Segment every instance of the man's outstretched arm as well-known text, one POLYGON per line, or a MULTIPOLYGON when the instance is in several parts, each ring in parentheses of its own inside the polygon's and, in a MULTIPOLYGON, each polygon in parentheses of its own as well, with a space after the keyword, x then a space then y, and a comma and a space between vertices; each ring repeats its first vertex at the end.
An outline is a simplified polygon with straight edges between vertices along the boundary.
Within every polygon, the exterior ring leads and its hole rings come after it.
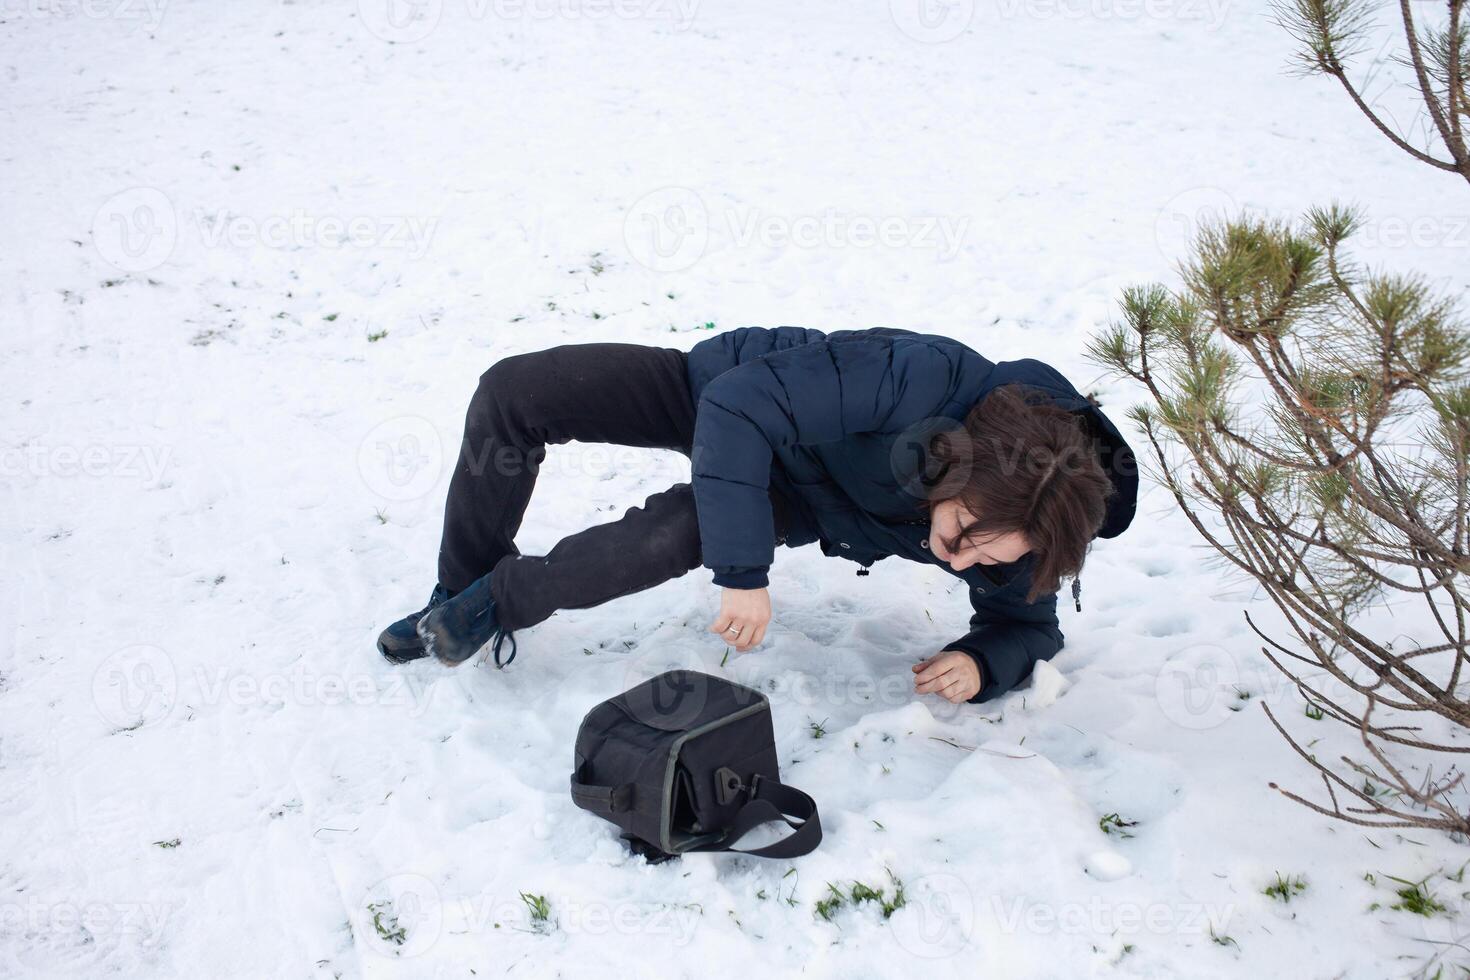
POLYGON ((992 594, 971 592, 973 612, 969 633, 947 645, 946 650, 957 650, 969 655, 980 671, 980 689, 968 700, 972 703, 981 703, 1000 697, 1027 679, 1037 661, 1050 659, 1064 646, 1064 638, 1057 615, 1057 593, 1051 593, 1030 604, 1024 603, 1024 593, 1030 582, 1023 580, 992 594))

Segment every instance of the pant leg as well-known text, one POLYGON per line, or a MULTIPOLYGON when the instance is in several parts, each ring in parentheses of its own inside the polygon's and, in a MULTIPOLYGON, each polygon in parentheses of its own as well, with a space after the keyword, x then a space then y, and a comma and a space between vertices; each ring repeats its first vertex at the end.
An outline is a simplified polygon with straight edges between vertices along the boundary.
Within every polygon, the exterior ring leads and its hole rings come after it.
POLYGON ((679 577, 701 564, 701 548, 691 485, 680 484, 648 498, 641 507, 630 507, 619 520, 595 526, 561 539, 546 556, 514 556, 503 559, 494 569, 491 593, 496 597, 498 622, 506 629, 522 629, 545 620, 558 609, 587 608, 679 577))
MULTIPOLYGON (((631 507, 621 519, 586 529, 562 539, 546 556, 508 556, 495 567, 491 584, 499 624, 508 630, 522 629, 546 620, 555 610, 587 608, 661 584, 699 567, 702 559, 695 501, 691 485, 682 483, 649 497, 641 507, 631 507)), ((772 494, 778 544, 784 540, 787 524, 784 502, 772 494)))
POLYGON ((505 557, 519 554, 513 541, 529 502, 546 446, 575 440, 691 452, 695 414, 686 368, 687 355, 676 349, 627 344, 572 344, 505 358, 484 373, 468 409, 460 455, 450 484, 439 556, 439 583, 456 593, 494 569, 505 557))

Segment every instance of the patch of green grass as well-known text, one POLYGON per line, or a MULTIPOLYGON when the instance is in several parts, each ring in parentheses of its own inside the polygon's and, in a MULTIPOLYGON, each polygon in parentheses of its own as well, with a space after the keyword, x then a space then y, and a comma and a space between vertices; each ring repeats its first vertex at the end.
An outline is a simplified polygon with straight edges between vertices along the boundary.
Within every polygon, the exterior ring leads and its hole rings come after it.
POLYGON ((549 927, 550 919, 550 904, 544 895, 534 895, 520 891, 519 896, 527 908, 533 928, 543 932, 549 927))
POLYGON ((826 921, 831 921, 836 912, 850 904, 855 907, 867 902, 877 905, 885 919, 890 918, 894 912, 906 906, 906 898, 903 884, 889 869, 887 873, 893 888, 893 896, 889 897, 886 888, 872 886, 854 879, 846 893, 829 881, 827 897, 815 903, 816 915, 826 921))
POLYGON ((847 903, 847 899, 837 886, 829 882, 827 887, 829 891, 828 897, 818 900, 815 904, 815 914, 823 920, 830 922, 834 914, 847 903))
POLYGON ((824 719, 820 722, 810 721, 809 724, 811 734, 814 739, 821 739, 828 733, 824 726, 827 719, 824 719))
POLYGON ((367 909, 372 915, 372 921, 374 928, 380 939, 401 946, 407 941, 407 929, 399 923, 397 915, 390 901, 383 901, 367 905, 367 909))
POLYGON ((369 343, 375 343, 385 338, 389 333, 387 329, 375 331, 369 331, 367 334, 367 339, 369 343))
POLYGON ((1400 796, 1399 791, 1386 786, 1379 786, 1374 784, 1369 778, 1365 777, 1361 792, 1368 797, 1375 797, 1394 798, 1400 796))
POLYGON ((1392 876, 1385 876, 1404 886, 1396 890, 1399 901, 1389 907, 1394 910, 1405 911, 1426 917, 1430 917, 1446 911, 1446 906, 1438 900, 1436 896, 1427 889, 1427 878, 1417 882, 1412 882, 1392 876))
POLYGON ((1284 877, 1277 871, 1275 883, 1267 886, 1262 892, 1266 895, 1287 904, 1294 896, 1302 894, 1307 887, 1304 879, 1301 875, 1284 877))
POLYGON ((181 838, 173 838, 173 839, 157 841, 153 842, 153 845, 163 849, 174 849, 181 845, 181 838))
POLYGON ((1111 835, 1116 834, 1123 838, 1133 838, 1134 834, 1130 833, 1127 828, 1136 827, 1139 821, 1130 821, 1121 817, 1118 813, 1114 812, 1102 816, 1099 821, 1099 827, 1106 834, 1111 835))
POLYGON ((1309 702, 1305 706, 1304 713, 1307 718, 1314 720, 1322 720, 1324 713, 1323 709, 1319 706, 1309 702))
POLYGON ((1228 935, 1222 936, 1215 932, 1213 926, 1211 926, 1209 932, 1210 937, 1213 943, 1222 947, 1231 946, 1235 946, 1238 950, 1240 947, 1238 942, 1228 935))

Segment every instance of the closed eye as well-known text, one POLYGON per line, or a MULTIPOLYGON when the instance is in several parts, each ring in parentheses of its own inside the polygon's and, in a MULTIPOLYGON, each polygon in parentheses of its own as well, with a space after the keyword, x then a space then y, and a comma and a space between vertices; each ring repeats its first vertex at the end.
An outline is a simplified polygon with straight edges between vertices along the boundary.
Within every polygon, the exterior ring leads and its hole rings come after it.
POLYGON ((944 542, 946 550, 953 555, 957 555, 962 551, 975 549, 980 556, 988 561, 996 560, 987 552, 975 545, 962 534, 950 540, 944 542))

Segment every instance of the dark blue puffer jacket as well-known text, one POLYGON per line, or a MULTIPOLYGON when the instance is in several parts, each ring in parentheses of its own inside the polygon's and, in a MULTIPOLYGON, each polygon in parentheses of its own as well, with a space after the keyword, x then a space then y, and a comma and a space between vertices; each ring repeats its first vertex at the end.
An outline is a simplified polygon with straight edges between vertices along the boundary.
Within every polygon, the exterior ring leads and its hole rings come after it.
POLYGON ((1139 483, 1134 455, 1114 425, 1053 368, 1033 358, 993 363, 954 339, 887 328, 834 332, 782 327, 737 329, 699 342, 688 355, 689 379, 697 407, 692 463, 704 565, 714 571, 716 584, 739 588, 765 587, 776 544, 770 490, 789 504, 787 546, 819 542, 824 553, 868 565, 891 555, 940 566, 966 581, 974 610, 968 634, 948 645, 977 658, 984 684, 974 702, 996 698, 1028 677, 1036 660, 1049 659, 1063 646, 1054 593, 1028 604, 1031 556, 1008 565, 974 566, 957 574, 927 549, 929 523, 918 507, 923 461, 919 449, 931 427, 959 424, 991 388, 1014 382, 1044 390, 1062 408, 1081 413, 1098 442, 1101 462, 1116 486, 1099 537, 1116 537, 1132 522, 1139 483))

